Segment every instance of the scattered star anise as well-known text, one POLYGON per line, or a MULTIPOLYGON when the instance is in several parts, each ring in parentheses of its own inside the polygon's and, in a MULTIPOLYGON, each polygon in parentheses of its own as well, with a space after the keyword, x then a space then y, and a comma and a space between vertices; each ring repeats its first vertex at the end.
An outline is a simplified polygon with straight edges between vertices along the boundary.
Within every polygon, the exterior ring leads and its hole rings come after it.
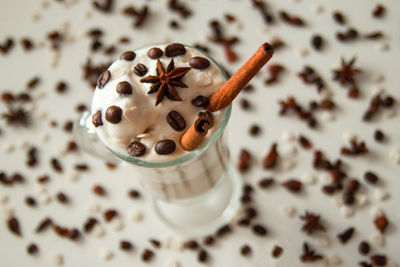
POLYGON ((313 262, 319 260, 323 258, 322 255, 316 254, 314 250, 310 249, 309 245, 305 242, 303 244, 303 254, 301 255, 300 256, 301 261, 304 262, 313 262))
POLYGON ((147 94, 151 94, 157 92, 156 99, 156 106, 162 101, 165 95, 171 100, 176 101, 182 101, 182 100, 177 92, 174 87, 175 86, 186 88, 188 86, 181 81, 180 81, 184 76, 191 68, 189 67, 184 67, 174 68, 174 62, 172 58, 165 71, 160 60, 157 60, 157 65, 156 69, 157 73, 157 76, 150 75, 145 77, 140 80, 140 82, 145 83, 153 83, 153 84, 147 94))
POLYGON ((362 72, 361 69, 353 67, 353 65, 356 61, 356 57, 354 57, 348 62, 347 63, 343 57, 341 60, 341 67, 337 69, 334 70, 334 80, 339 82, 342 85, 350 84, 351 86, 356 87, 355 77, 354 76, 362 72))
POLYGON ((315 231, 325 231, 325 227, 320 223, 320 216, 310 212, 306 211, 305 215, 300 216, 300 220, 301 219, 306 222, 304 224, 302 227, 302 230, 306 232, 307 234, 311 234, 315 231))

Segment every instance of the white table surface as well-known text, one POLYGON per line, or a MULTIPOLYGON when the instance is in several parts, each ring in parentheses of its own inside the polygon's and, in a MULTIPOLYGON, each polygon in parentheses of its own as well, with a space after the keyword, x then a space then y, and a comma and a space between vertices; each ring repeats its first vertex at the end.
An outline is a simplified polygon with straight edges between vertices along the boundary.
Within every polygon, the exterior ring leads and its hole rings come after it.
MULTIPOLYGON (((27 179, 26 184, 9 187, 0 186, 0 197, 8 197, 8 204, 2 204, 0 235, 0 266, 8 267, 31 266, 53 266, 52 258, 59 252, 64 258, 64 266, 164 266, 173 259, 183 266, 205 266, 198 262, 196 252, 162 248, 156 251, 156 256, 151 263, 143 263, 140 259, 141 251, 147 247, 152 248, 148 238, 163 240, 168 238, 181 239, 155 219, 146 194, 140 201, 127 198, 127 188, 137 188, 142 191, 133 171, 122 167, 110 172, 104 163, 82 153, 59 157, 65 169, 63 174, 54 173, 49 163, 51 157, 58 156, 71 136, 62 130, 62 123, 78 116, 75 110, 76 103, 90 104, 92 92, 82 77, 81 67, 89 54, 89 39, 83 35, 90 27, 100 25, 106 32, 106 44, 114 43, 121 35, 128 35, 132 42, 128 45, 120 46, 117 54, 108 58, 97 54, 92 55, 95 62, 110 60, 125 50, 167 40, 191 44, 198 42, 210 47, 212 56, 233 72, 249 57, 261 43, 277 35, 287 43, 287 47, 276 53, 272 61, 283 64, 287 69, 279 83, 267 88, 262 81, 268 76, 265 67, 252 83, 256 87, 254 92, 241 94, 238 98, 246 98, 254 105, 251 111, 241 111, 237 100, 228 129, 233 160, 235 164, 239 150, 246 147, 254 157, 252 167, 243 177, 244 181, 255 185, 260 178, 271 175, 279 182, 291 177, 301 177, 305 172, 317 176, 317 184, 305 186, 305 193, 299 196, 291 194, 278 185, 266 191, 257 189, 254 195, 254 202, 260 214, 256 221, 266 225, 270 231, 266 237, 256 237, 248 228, 234 227, 234 233, 218 240, 214 246, 206 249, 211 255, 210 266, 303 266, 298 260, 303 242, 307 241, 319 252, 331 259, 336 254, 342 261, 341 266, 355 266, 362 258, 357 251, 358 241, 367 240, 376 232, 370 212, 378 207, 384 211, 391 224, 384 235, 385 243, 381 248, 371 242, 374 253, 384 253, 399 265, 400 226, 400 167, 390 160, 389 151, 400 147, 399 116, 389 117, 381 114, 377 120, 362 124, 361 117, 369 102, 373 90, 380 87, 400 101, 399 78, 400 41, 399 22, 400 1, 345 0, 327 1, 268 1, 274 14, 283 9, 306 18, 308 27, 296 28, 278 21, 274 26, 267 26, 248 0, 200 0, 184 1, 193 11, 193 16, 184 21, 167 10, 165 1, 118 1, 113 15, 105 15, 90 8, 92 1, 80 1, 66 8, 56 1, 3 0, 0 4, 0 41, 11 35, 17 40, 26 36, 38 43, 44 40, 47 33, 67 22, 74 40, 62 46, 59 65, 55 69, 50 66, 51 55, 47 46, 25 53, 19 44, 6 56, 0 55, 1 92, 6 90, 23 91, 27 81, 38 74, 42 79, 41 84, 32 94, 38 97, 33 115, 35 124, 30 129, 6 127, 4 120, 0 121, 3 133, 0 137, 0 169, 9 173, 20 171, 27 179), (325 172, 316 171, 311 167, 312 152, 299 148, 297 156, 282 156, 296 163, 292 170, 267 171, 262 169, 261 161, 271 143, 278 142, 282 155, 285 147, 281 137, 284 131, 305 135, 333 161, 339 156, 339 149, 345 142, 342 137, 345 132, 354 133, 367 143, 370 154, 357 157, 342 157, 350 177, 357 177, 362 183, 362 192, 369 200, 365 207, 355 209, 355 216, 344 218, 334 200, 321 192, 325 172), (322 127, 314 131, 292 116, 278 118, 279 100, 293 94, 302 105, 320 97, 313 86, 305 86, 296 75, 305 64, 310 64, 321 74, 339 107, 334 113, 334 121, 324 121, 320 112, 317 117, 322 127), (47 215, 65 226, 81 226, 90 213, 88 206, 97 202, 102 209, 115 207, 122 216, 124 228, 118 232, 101 220, 106 233, 102 238, 85 235, 82 241, 78 243, 59 238, 53 231, 35 235, 34 229, 39 221, 47 215), (239 22, 229 26, 224 21, 228 35, 238 35, 241 42, 232 48, 241 56, 237 63, 229 64, 224 57, 222 47, 207 41, 208 23, 212 17, 222 21, 225 13, 234 14, 239 22), (357 55, 356 65, 363 69, 363 74, 358 78, 362 96, 358 101, 347 98, 347 91, 332 80, 332 69, 339 64, 342 56, 347 59, 357 55), (360 40, 347 44, 339 43, 334 36, 335 32, 346 27, 337 25, 331 18, 332 10, 341 10, 346 16, 349 24, 363 33, 381 29, 387 38, 379 41, 360 40), (330 244, 324 248, 318 246, 318 236, 308 236, 300 230, 302 223, 299 217, 306 209, 320 214, 328 231, 321 235, 328 238, 330 244), (120 14, 122 8, 134 2, 135 7, 145 3, 150 6, 151 16, 142 29, 132 29, 131 20, 120 14), (46 187, 53 198, 51 203, 33 208, 27 207, 24 202, 25 195, 37 196, 40 187, 35 179, 41 174, 49 174, 52 180, 46 187), (373 170, 383 179, 381 187, 391 195, 383 202, 374 198, 375 187, 366 184, 362 177, 366 170, 373 170), (8 231, 5 225, 7 210, 11 209, 20 220, 23 237, 17 237, 8 231), (26 143, 39 147, 40 166, 30 169, 25 167, 26 143), (328 43, 323 52, 315 52, 308 43, 313 33, 320 33, 328 43), (69 179, 74 163, 85 162, 90 165, 90 171, 79 174, 79 180, 73 183, 69 179), (339 243, 335 235, 350 226, 356 227, 356 233, 345 246, 339 243), (373 19, 370 14, 378 1, 387 7, 387 13, 383 19, 373 19), (95 183, 102 183, 110 194, 104 199, 94 195, 90 190, 95 183), (54 87, 59 79, 67 80, 70 89, 65 95, 55 94, 54 87), (136 247, 132 253, 124 253, 118 248, 120 239, 131 240, 136 247), (71 198, 72 203, 66 206, 58 203, 53 197, 60 189, 71 198), (379 127, 388 137, 388 141, 381 145, 373 140, 373 131, 379 127), (26 253, 26 246, 31 242, 38 244, 41 252, 33 258, 26 253), (255 122, 263 128, 260 137, 250 137, 247 130, 255 122), (276 243, 285 249, 279 260, 271 259, 271 249, 276 243), (144 212, 143 222, 133 222, 128 216, 132 209, 144 212), (246 242, 254 250, 250 257, 241 256, 238 249, 246 242), (283 206, 295 206, 297 213, 292 219, 282 213, 283 206), (100 258, 100 251, 109 249, 115 256, 107 262, 100 258), (181 30, 169 30, 168 21, 175 17, 181 25, 181 30), (295 55, 300 48, 308 49, 309 55, 303 58, 295 55), (325 10, 318 15, 311 10, 318 3, 325 10), (374 76, 384 74, 385 80, 376 84, 374 76), (49 128, 51 119, 59 122, 59 128, 49 128), (386 52, 376 49, 383 44, 390 46, 386 52), (41 16, 38 22, 31 21, 34 14, 41 16), (11 145, 16 149, 11 153, 5 152, 11 145), (89 11, 93 14, 89 19, 84 16, 89 11), (50 138, 46 143, 42 140, 47 134, 50 138), (48 114, 45 119, 38 118, 44 113, 48 114)), ((4 104, 0 104, 0 110, 4 111, 4 104)))

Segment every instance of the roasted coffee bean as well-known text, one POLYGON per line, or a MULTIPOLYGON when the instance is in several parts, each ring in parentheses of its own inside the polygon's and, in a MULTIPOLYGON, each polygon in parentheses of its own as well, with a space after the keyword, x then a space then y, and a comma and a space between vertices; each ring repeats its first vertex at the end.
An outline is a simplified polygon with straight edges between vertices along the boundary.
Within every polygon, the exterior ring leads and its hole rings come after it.
POLYGON ((134 67, 134 73, 140 77, 144 76, 147 72, 148 71, 147 67, 143 64, 140 63, 138 64, 134 67))
POLYGON ((147 262, 151 261, 154 256, 154 252, 151 250, 146 248, 142 253, 141 257, 143 261, 147 262))
POLYGON ((124 53, 120 56, 120 60, 132 61, 134 60, 136 56, 135 52, 131 51, 128 51, 124 53))
POLYGON ((199 262, 203 262, 203 263, 208 261, 208 254, 206 250, 202 249, 198 252, 198 256, 197 258, 199 262))
POLYGON ((364 174, 364 178, 367 182, 371 184, 375 184, 377 183, 379 179, 377 175, 374 173, 370 171, 369 171, 364 174))
POLYGON ((53 223, 51 219, 47 217, 48 218, 43 219, 37 227, 35 231, 37 233, 43 232, 45 230, 50 227, 53 223))
POLYGON ((137 199, 141 198, 141 194, 138 190, 134 189, 130 189, 132 190, 129 190, 128 195, 130 198, 137 199))
POLYGON ((139 142, 135 141, 128 145, 128 149, 127 150, 128 154, 135 157, 139 157, 144 155, 146 151, 146 149, 145 145, 139 142))
POLYGON ((155 146, 155 150, 158 154, 163 155, 167 155, 172 153, 175 151, 176 145, 174 141, 169 139, 163 139, 165 140, 158 141, 155 146))
POLYGON ((132 250, 133 246, 131 242, 124 240, 123 239, 120 243, 120 249, 126 251, 132 250))
POLYGON ((205 69, 209 67, 210 65, 210 64, 209 60, 203 57, 193 57, 189 59, 189 64, 192 68, 197 69, 205 69))
POLYGON ((370 259, 373 265, 380 266, 386 266, 387 262, 387 259, 385 255, 377 254, 370 256, 370 259))
POLYGON ((166 119, 169 125, 176 131, 181 131, 185 129, 186 127, 186 123, 184 119, 180 113, 174 110, 171 110, 167 115, 166 119))
POLYGON ((272 253, 272 257, 277 258, 279 258, 283 252, 283 248, 279 246, 275 245, 273 249, 271 255, 272 253))
POLYGON ((12 217, 7 220, 7 224, 10 231, 16 235, 21 236, 21 234, 20 225, 18 219, 16 217, 12 217))
POLYGON ((384 141, 385 137, 384 133, 380 130, 379 129, 375 130, 374 134, 374 138, 377 142, 381 142, 384 141))
POLYGON ((107 70, 101 74, 98 78, 97 80, 97 84, 96 84, 99 89, 103 88, 106 85, 109 80, 111 76, 111 74, 109 70, 107 70))
POLYGON ((64 193, 60 192, 56 194, 56 196, 58 200, 60 203, 64 203, 64 204, 69 202, 69 198, 64 193))
POLYGON ((105 196, 106 194, 106 190, 100 185, 94 185, 92 189, 93 193, 95 193, 97 195, 101 196, 105 196))
POLYGON ((370 246, 368 242, 364 241, 360 242, 358 247, 359 253, 363 255, 367 255, 370 251, 370 246))
POLYGON ((336 23, 337 21, 337 23, 342 25, 346 23, 345 19, 342 13, 338 11, 336 11, 333 13, 333 17, 335 21, 336 23))
POLYGON ((106 120, 113 124, 115 124, 119 123, 122 119, 122 109, 117 106, 114 106, 114 105, 107 108, 105 116, 106 120))
POLYGON ((195 98, 191 100, 192 105, 193 105, 197 107, 206 107, 209 103, 209 99, 207 97, 200 95, 195 98))
POLYGON ((61 81, 57 83, 56 88, 56 92, 59 93, 63 93, 67 91, 68 87, 68 85, 63 81, 61 81))
POLYGON ((39 249, 37 245, 33 243, 31 243, 27 248, 27 253, 31 255, 37 254, 39 251, 39 249))
POLYGON ((149 49, 147 53, 147 56, 152 59, 156 59, 160 58, 163 54, 163 52, 160 48, 154 47, 150 49, 149 49))
POLYGON ((268 178, 262 178, 258 183, 259 187, 263 189, 269 188, 270 187, 274 184, 275 180, 271 177, 266 177, 268 178))
POLYGON ((352 227, 349 228, 342 232, 337 235, 337 237, 342 244, 346 243, 352 236, 354 232, 354 228, 352 227))
POLYGON ((199 246, 198 242, 195 240, 189 240, 185 242, 184 242, 183 246, 185 246, 183 247, 191 250, 196 250, 199 246))
POLYGON ((248 245, 243 245, 240 249, 240 251, 241 255, 246 256, 250 255, 252 252, 252 250, 250 246, 248 245))
POLYGON ((324 42, 323 38, 319 35, 314 35, 311 40, 311 43, 314 49, 318 51, 319 51, 323 48, 324 42))
POLYGON ((29 196, 25 198, 25 202, 28 206, 35 207, 37 204, 36 200, 32 197, 29 196))
POLYGON ((186 50, 183 44, 178 43, 174 43, 169 45, 165 48, 165 55, 168 57, 173 57, 181 55, 184 55, 186 52, 186 50))
POLYGON ((267 235, 267 230, 264 226, 260 225, 257 225, 257 224, 252 227, 253 233, 259 236, 263 236, 267 235))
POLYGON ((92 115, 92 122, 95 127, 97 127, 103 125, 102 120, 102 115, 100 110, 98 111, 92 115))
POLYGON ((353 204, 355 200, 354 195, 354 193, 350 191, 345 191, 342 196, 342 198, 343 202, 347 205, 351 205, 353 204))
POLYGON ((123 82, 118 83, 116 87, 116 92, 121 95, 128 95, 132 94, 132 87, 130 83, 126 81, 121 81, 123 82))

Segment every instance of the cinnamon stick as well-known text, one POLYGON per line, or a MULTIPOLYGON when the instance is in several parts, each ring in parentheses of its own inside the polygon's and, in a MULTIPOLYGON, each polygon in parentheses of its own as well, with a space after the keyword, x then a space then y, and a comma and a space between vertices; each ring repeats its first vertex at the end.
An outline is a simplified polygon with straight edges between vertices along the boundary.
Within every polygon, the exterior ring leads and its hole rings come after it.
POLYGON ((235 72, 233 76, 216 91, 210 96, 209 101, 209 105, 205 108, 212 112, 222 109, 228 106, 235 98, 240 92, 247 84, 257 73, 270 59, 273 55, 274 51, 271 45, 267 43, 263 43, 253 55, 245 64, 241 66, 239 70, 235 72))
POLYGON ((181 146, 187 151, 191 151, 197 148, 202 142, 204 138, 207 134, 209 129, 213 127, 213 122, 211 118, 206 116, 201 115, 191 126, 182 137, 181 140, 181 146))

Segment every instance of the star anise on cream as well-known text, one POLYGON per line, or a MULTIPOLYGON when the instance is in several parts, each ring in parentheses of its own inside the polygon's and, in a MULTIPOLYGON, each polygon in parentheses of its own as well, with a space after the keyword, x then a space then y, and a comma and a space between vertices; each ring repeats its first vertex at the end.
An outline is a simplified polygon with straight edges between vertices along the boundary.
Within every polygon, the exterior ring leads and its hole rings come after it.
POLYGON ((175 68, 173 58, 170 62, 165 70, 160 60, 157 60, 157 67, 156 65, 157 76, 150 75, 145 77, 140 80, 140 82, 145 83, 152 83, 150 89, 146 94, 152 94, 157 92, 155 105, 157 106, 163 99, 165 96, 171 100, 176 101, 183 101, 174 87, 175 86, 185 88, 188 86, 181 81, 184 76, 191 68, 189 67, 183 67, 175 68))
POLYGON ((311 234, 315 231, 325 231, 325 227, 320 223, 320 216, 310 212, 306 211, 305 215, 300 216, 300 220, 301 219, 304 221, 304 225, 302 226, 302 230, 306 232, 307 234, 311 234))
POLYGON ((352 65, 356 62, 356 57, 354 57, 348 62, 347 63, 343 57, 341 60, 341 67, 337 69, 333 70, 333 75, 334 73, 333 79, 338 82, 342 85, 350 84, 352 87, 356 87, 355 76, 356 75, 362 72, 360 68, 356 68, 352 65))

